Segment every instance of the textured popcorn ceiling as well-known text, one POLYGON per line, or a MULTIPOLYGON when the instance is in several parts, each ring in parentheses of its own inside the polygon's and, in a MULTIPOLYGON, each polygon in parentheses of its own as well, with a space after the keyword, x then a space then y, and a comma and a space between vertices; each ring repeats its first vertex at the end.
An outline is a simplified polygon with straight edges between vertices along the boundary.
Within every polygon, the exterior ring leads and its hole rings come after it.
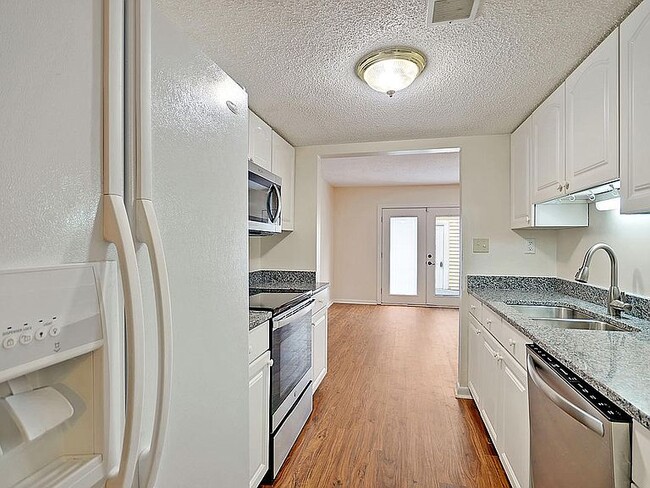
POLYGON ((436 185, 459 184, 459 152, 450 153, 374 155, 328 158, 322 160, 322 174, 324 179, 333 186, 375 186, 436 185))
POLYGON ((205 50, 219 65, 248 90, 250 107, 295 146, 322 144, 486 134, 510 133, 641 0, 484 0, 474 21, 464 24, 426 26, 426 0, 156 0, 163 11, 200 42, 205 50), (391 98, 372 90, 355 76, 354 68, 356 61, 371 50, 392 45, 406 45, 421 49, 428 58, 428 67, 412 86, 391 98))

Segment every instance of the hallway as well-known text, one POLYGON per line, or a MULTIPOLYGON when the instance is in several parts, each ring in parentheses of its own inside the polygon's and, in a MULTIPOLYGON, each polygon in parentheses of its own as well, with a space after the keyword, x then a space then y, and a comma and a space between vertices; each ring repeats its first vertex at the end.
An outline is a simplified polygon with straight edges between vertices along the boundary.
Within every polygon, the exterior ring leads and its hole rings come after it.
POLYGON ((329 371, 314 398, 314 411, 273 487, 282 488, 364 487, 371 488, 468 488, 509 487, 508 482, 485 432, 473 402, 454 398, 456 377, 458 310, 389 306, 347 305, 334 304, 329 311, 329 371))

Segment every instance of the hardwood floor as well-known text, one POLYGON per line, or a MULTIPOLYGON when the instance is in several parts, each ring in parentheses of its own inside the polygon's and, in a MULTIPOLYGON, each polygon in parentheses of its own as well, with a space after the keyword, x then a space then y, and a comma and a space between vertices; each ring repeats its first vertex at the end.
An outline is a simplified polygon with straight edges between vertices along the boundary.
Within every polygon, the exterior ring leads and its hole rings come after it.
POLYGON ((509 487, 508 482, 472 401, 455 399, 458 312, 452 310, 389 306, 333 305, 329 313, 329 352, 328 373, 314 397, 314 411, 274 484, 274 488, 304 487, 441 488, 468 488, 509 487))

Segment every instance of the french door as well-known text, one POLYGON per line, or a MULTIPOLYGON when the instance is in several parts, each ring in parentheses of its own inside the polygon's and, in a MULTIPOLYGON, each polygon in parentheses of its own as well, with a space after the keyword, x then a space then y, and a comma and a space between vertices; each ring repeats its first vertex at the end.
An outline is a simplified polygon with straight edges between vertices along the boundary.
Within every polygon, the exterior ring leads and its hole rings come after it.
POLYGON ((381 250, 381 304, 401 304, 458 307, 460 286, 460 220, 458 208, 398 208, 382 209, 381 216, 382 235, 381 250))

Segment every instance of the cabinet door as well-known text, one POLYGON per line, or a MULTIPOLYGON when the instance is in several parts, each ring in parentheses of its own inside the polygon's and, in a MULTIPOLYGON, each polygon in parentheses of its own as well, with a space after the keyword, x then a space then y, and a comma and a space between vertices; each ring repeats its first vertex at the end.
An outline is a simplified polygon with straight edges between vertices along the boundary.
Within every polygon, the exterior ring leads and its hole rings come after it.
POLYGON ((529 488, 530 484, 529 466, 530 462, 528 402, 527 379, 526 371, 510 356, 503 354, 502 369, 503 390, 502 407, 501 459, 513 488, 529 488))
POLYGON ((327 317, 327 309, 323 309, 312 317, 312 350, 313 386, 314 391, 316 390, 327 373, 327 336, 328 332, 327 317))
POLYGON ((530 194, 531 186, 530 175, 532 135, 532 121, 529 117, 511 136, 511 162, 510 181, 511 203, 511 228, 515 229, 531 227, 533 224, 533 217, 532 208, 530 202, 530 194))
POLYGON ((269 427, 270 407, 270 371, 271 365, 270 352, 267 352, 254 361, 249 366, 249 470, 250 488, 257 488, 269 468, 269 443, 270 431, 269 427))
POLYGON ((272 172, 272 131, 271 127, 249 109, 249 144, 248 157, 256 164, 272 172))
POLYGON ((281 197, 282 205, 282 231, 294 231, 294 213, 295 183, 295 149, 277 133, 272 132, 272 172, 282 178, 282 193, 281 197))
POLYGON ((500 451, 501 441, 500 428, 501 416, 502 378, 500 356, 498 353, 498 347, 495 341, 491 338, 490 334, 484 333, 482 335, 480 367, 481 365, 481 406, 480 410, 486 427, 495 447, 500 451))
POLYGON ((618 110, 618 28, 594 50, 591 54, 566 80, 566 178, 569 192, 578 191, 619 179, 618 110))
POLYGON ((468 387, 477 406, 480 410, 482 399, 481 367, 480 362, 481 358, 482 338, 483 331, 477 320, 470 314, 469 319, 468 358, 468 387))
POLYGON ((639 5, 620 26, 620 55, 621 151, 621 212, 626 213, 650 213, 650 64, 648 60, 650 56, 650 1, 646 0, 639 5))
POLYGON ((542 103, 532 115, 533 131, 532 154, 532 203, 539 203, 557 198, 564 195, 565 171, 565 85, 564 83, 542 103))

